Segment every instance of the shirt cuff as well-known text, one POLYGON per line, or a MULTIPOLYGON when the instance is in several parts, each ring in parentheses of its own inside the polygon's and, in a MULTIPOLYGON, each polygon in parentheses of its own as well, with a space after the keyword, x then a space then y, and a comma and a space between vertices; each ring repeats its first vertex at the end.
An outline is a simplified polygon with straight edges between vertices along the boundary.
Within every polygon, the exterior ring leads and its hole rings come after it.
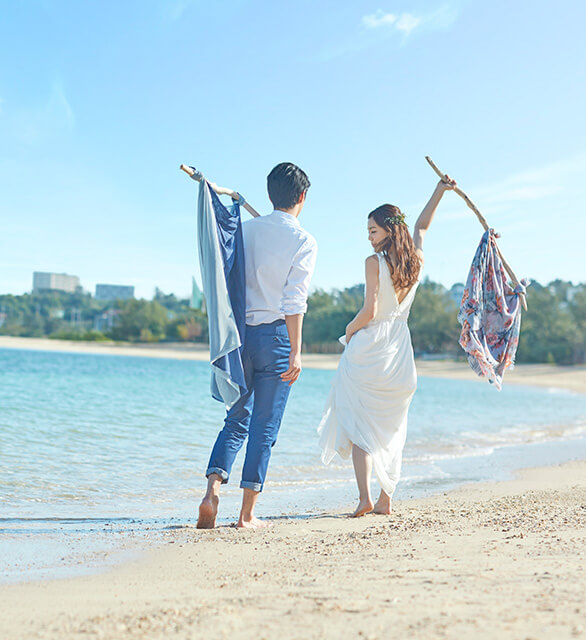
POLYGON ((307 310, 307 305, 306 301, 301 301, 293 299, 286 299, 282 300, 280 309, 282 313, 286 315, 290 315, 305 314, 307 310))

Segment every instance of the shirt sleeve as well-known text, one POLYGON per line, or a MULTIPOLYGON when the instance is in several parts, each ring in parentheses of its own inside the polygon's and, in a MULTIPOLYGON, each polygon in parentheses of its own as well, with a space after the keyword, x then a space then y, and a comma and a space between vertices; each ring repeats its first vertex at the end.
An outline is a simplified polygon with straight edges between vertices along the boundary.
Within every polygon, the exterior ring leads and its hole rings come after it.
POLYGON ((294 258, 283 292, 280 305, 280 311, 286 315, 304 314, 307 309, 307 300, 310 283, 314 271, 317 255, 317 245, 314 239, 311 237, 304 241, 294 258))

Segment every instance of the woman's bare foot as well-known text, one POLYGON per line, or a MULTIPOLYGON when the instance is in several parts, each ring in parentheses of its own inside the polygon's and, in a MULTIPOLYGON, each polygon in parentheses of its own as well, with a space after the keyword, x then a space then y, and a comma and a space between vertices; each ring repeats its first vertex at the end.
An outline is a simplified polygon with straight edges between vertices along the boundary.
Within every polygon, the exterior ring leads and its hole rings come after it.
POLYGON ((374 507, 373 511, 375 514, 386 515, 390 515, 392 507, 391 498, 385 493, 381 492, 381 494, 378 499, 374 507))
POLYGON ((211 529, 215 527, 217 514, 218 511, 219 499, 217 495, 212 495, 210 496, 206 495, 203 499, 199 507, 199 517, 196 525, 198 529, 211 529))
POLYGON ((372 501, 369 497, 368 499, 361 499, 355 511, 349 516, 354 518, 362 516, 372 511, 373 509, 373 505, 372 501))
POLYGON ((272 523, 265 521, 263 521, 253 516, 245 519, 241 516, 237 524, 238 528, 252 529, 265 528, 272 526, 272 523))

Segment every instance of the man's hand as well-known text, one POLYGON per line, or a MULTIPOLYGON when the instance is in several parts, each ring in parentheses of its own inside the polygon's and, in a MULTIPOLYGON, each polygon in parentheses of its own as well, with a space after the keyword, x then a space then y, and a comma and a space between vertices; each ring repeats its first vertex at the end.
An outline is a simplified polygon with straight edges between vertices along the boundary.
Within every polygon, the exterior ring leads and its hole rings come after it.
POLYGON ((231 189, 218 186, 216 183, 210 182, 210 186, 215 193, 219 195, 226 195, 230 196, 234 200, 239 200, 237 192, 231 189))
POLYGON ((288 381, 290 386, 297 380, 300 374, 302 369, 301 364, 301 356, 300 352, 295 352, 291 351, 289 357, 289 366, 288 370, 281 375, 282 381, 288 381))

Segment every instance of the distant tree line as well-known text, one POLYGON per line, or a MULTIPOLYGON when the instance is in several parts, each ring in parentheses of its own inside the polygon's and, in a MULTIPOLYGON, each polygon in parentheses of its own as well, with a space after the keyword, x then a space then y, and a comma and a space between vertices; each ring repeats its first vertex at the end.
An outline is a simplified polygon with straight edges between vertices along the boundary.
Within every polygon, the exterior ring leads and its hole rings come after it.
POLYGON ((202 311, 190 308, 188 299, 182 300, 171 294, 166 295, 157 288, 153 300, 138 299, 109 301, 96 300, 88 293, 68 293, 56 291, 32 293, 19 296, 0 295, 0 334, 17 336, 46 337, 59 339, 100 341, 115 340, 136 342, 191 341, 208 342, 207 316, 202 311))
MULTIPOLYGON (((586 284, 575 285, 557 279, 544 287, 535 281, 527 290, 528 310, 522 314, 521 334, 517 355, 517 362, 573 364, 586 362, 586 284)), ((420 285, 410 312, 409 323, 415 355, 437 354, 464 355, 458 343, 461 328, 457 320, 460 299, 453 294, 462 289, 462 285, 456 285, 450 290, 426 278, 420 285)), ((362 285, 339 291, 326 292, 318 289, 308 300, 308 310, 304 325, 304 341, 309 351, 323 352, 340 350, 336 339, 344 333, 347 324, 362 305, 364 289, 362 285)))
MULTIPOLYGON (((415 354, 458 354, 459 325, 456 319, 458 307, 448 290, 441 285, 427 279, 420 285, 410 312, 409 323, 415 354)), ((363 304, 364 285, 358 285, 345 290, 328 292, 319 289, 309 297, 307 314, 304 323, 304 342, 309 352, 330 352, 341 351, 341 346, 336 339, 345 333, 345 328, 363 304)))
MULTIPOLYGON (((157 289, 153 300, 132 300, 111 302, 97 301, 88 293, 43 292, 17 296, 0 294, 0 334, 82 340, 118 340, 138 342, 177 341, 208 342, 207 316, 202 311, 191 309, 188 300, 164 293, 157 289)), ((535 282, 529 287, 527 295, 528 311, 523 313, 521 335, 517 356, 519 362, 545 362, 561 364, 585 363, 586 359, 586 286, 557 280, 545 286, 535 282)), ((434 354, 463 355, 458 343, 460 327, 457 321, 458 304, 457 298, 458 284, 450 290, 427 279, 420 286, 411 309, 409 324, 416 355, 434 354)), ((337 340, 345 331, 345 327, 362 305, 364 292, 363 284, 344 289, 329 291, 318 290, 310 295, 304 325, 304 347, 309 352, 336 352, 342 349, 337 340)))

